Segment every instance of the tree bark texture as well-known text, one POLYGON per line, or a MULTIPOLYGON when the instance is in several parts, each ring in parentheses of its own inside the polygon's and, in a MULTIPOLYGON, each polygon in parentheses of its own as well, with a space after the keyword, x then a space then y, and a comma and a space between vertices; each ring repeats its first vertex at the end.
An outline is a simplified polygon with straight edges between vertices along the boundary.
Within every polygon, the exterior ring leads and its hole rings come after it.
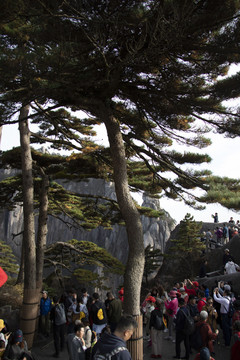
POLYGON ((22 107, 20 111, 19 122, 22 168, 23 190, 23 204, 24 226, 23 243, 25 256, 24 277, 24 287, 23 302, 20 317, 20 325, 29 347, 31 349, 33 341, 37 316, 39 297, 39 293, 36 288, 36 248, 35 239, 34 216, 34 193, 32 169, 32 160, 30 144, 30 135, 27 118, 29 113, 29 105, 27 105, 22 107))
POLYGON ((124 276, 124 312, 135 316, 140 314, 140 296, 141 288, 145 257, 144 256, 144 247, 142 226, 139 213, 130 194, 128 182, 126 157, 124 144, 118 120, 111 115, 106 116, 106 112, 102 116, 107 130, 110 146, 113 165, 114 175, 115 189, 118 202, 121 213, 125 221, 128 239, 129 249, 128 259, 124 276))
POLYGON ((17 279, 16 284, 23 284, 24 282, 24 266, 25 262, 24 249, 24 244, 22 239, 21 252, 21 258, 20 267, 17 279))
POLYGON ((44 252, 46 245, 47 231, 48 231, 47 227, 48 211, 48 195, 49 181, 48 174, 47 176, 42 169, 42 182, 40 200, 40 204, 38 222, 37 242, 36 249, 36 257, 37 261, 36 266, 36 286, 41 292, 42 284, 43 273, 44 257, 44 252))

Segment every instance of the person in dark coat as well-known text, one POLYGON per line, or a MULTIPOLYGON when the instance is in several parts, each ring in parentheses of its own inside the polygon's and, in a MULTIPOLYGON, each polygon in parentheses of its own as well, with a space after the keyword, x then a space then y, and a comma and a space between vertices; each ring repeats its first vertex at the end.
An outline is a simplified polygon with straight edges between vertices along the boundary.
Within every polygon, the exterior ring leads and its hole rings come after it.
POLYGON ((115 332, 112 334, 105 332, 100 338, 94 346, 92 352, 92 358, 93 360, 99 355, 104 355, 108 354, 112 360, 131 360, 131 356, 126 346, 126 341, 130 339, 133 333, 135 328, 137 328, 137 324, 132 316, 122 316, 120 320, 117 325, 115 332))
POLYGON ((189 301, 187 305, 188 311, 189 309, 190 314, 193 318, 196 323, 199 319, 199 313, 196 302, 196 297, 192 294, 190 294, 189 297, 189 301))
POLYGON ((92 330, 96 332, 99 338, 102 330, 106 327, 107 323, 107 317, 105 305, 104 303, 100 301, 98 293, 93 293, 92 297, 93 299, 92 305, 91 305, 89 313, 90 318, 92 322, 92 330), (101 318, 99 315, 99 309, 101 312, 101 318))
POLYGON ((181 347, 181 343, 184 342, 185 350, 185 359, 189 359, 190 350, 189 339, 189 335, 185 333, 184 329, 185 327, 186 318, 189 314, 189 311, 187 307, 183 298, 178 299, 179 309, 176 315, 175 325, 176 333, 176 347, 175 345, 176 350, 176 354, 175 358, 180 359, 181 347))
POLYGON ((202 264, 200 268, 199 275, 200 278, 203 278, 207 276, 207 265, 208 263, 206 259, 202 264))
POLYGON ((70 360, 85 360, 85 351, 86 349, 84 337, 85 331, 84 326, 82 323, 74 326, 74 334, 68 334, 67 341, 67 346, 70 360))
POLYGON ((22 356, 25 356, 27 359, 28 353, 28 347, 26 342, 23 338, 23 334, 22 330, 18 329, 13 334, 10 339, 2 357, 3 360, 13 360, 18 359, 22 356))
POLYGON ((54 305, 51 310, 50 315, 50 320, 52 321, 53 325, 53 334, 55 351, 53 357, 59 358, 59 351, 63 351, 65 342, 64 333, 65 335, 66 317, 65 312, 64 305, 63 303, 59 303, 59 297, 54 295, 53 299, 54 305), (58 318, 59 309, 62 314, 62 318, 60 319, 58 318))
POLYGON ((155 304, 155 308, 151 313, 149 326, 151 333, 152 348, 152 352, 151 357, 154 358, 159 358, 161 357, 162 347, 162 338, 161 333, 163 329, 159 329, 159 323, 158 319, 160 319, 163 323, 163 314, 161 309, 162 305, 162 300, 157 298, 155 304))
POLYGON ((227 262, 231 261, 235 262, 234 258, 230 255, 229 249, 226 248, 224 251, 223 260, 223 266, 225 266, 227 262))
POLYGON ((116 326, 120 319, 122 315, 122 302, 120 299, 116 299, 112 293, 110 292, 108 292, 109 305, 108 306, 108 322, 110 326, 112 332, 114 332, 116 328, 116 326))

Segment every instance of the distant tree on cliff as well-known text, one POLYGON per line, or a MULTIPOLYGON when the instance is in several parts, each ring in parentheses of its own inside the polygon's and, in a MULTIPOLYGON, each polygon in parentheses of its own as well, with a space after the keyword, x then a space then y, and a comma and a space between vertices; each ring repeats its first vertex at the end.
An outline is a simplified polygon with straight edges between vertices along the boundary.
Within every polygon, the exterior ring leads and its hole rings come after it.
POLYGON ((18 266, 16 257, 14 255, 12 250, 10 246, 5 243, 4 241, 0 240, 0 252, 1 262, 1 266, 5 272, 7 272, 10 276, 14 275, 16 276, 18 272, 19 266, 18 266))
POLYGON ((200 231, 202 227, 202 223, 196 222, 193 217, 188 212, 180 223, 178 232, 176 238, 171 240, 175 244, 170 249, 171 255, 169 255, 173 258, 177 258, 181 265, 179 265, 188 271, 189 277, 193 276, 193 263, 199 260, 200 256, 205 248, 205 244, 201 243, 201 235, 200 231))
POLYGON ((163 254, 161 250, 159 249, 157 249, 150 245, 148 245, 145 249, 145 262, 144 271, 143 275, 145 279, 146 285, 148 285, 148 281, 149 275, 150 275, 156 271, 160 266, 162 262, 163 258, 163 254))

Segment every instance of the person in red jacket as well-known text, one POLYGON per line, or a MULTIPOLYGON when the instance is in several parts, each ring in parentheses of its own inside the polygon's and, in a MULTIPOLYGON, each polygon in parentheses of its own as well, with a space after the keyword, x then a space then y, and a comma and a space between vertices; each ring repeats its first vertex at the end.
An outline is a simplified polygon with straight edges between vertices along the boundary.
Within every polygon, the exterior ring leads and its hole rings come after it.
POLYGON ((7 281, 8 277, 4 270, 0 267, 0 287, 7 281))
POLYGON ((213 340, 216 340, 219 330, 217 329, 214 333, 212 330, 210 326, 207 322, 208 317, 208 313, 206 311, 202 310, 200 314, 200 321, 196 324, 196 328, 200 328, 199 330, 201 335, 202 343, 203 347, 207 347, 212 355, 214 352, 213 344, 213 340))
POLYGON ((205 293, 201 290, 199 290, 197 294, 198 299, 197 306, 199 313, 201 312, 203 307, 206 306, 207 302, 206 300, 205 293))
POLYGON ((185 280, 184 283, 185 287, 184 285, 185 290, 188 295, 193 294, 195 296, 197 296, 197 292, 199 287, 199 283, 197 281, 193 281, 193 282, 189 279, 187 280, 185 280), (190 289, 186 286, 189 284, 190 284, 191 288, 190 289))

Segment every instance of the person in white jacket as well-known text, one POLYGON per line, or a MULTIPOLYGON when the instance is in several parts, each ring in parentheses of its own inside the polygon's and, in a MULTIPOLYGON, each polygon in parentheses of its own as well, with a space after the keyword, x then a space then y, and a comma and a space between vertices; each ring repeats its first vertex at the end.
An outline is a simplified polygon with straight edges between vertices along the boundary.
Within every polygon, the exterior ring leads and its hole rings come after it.
POLYGON ((223 335, 225 343, 225 346, 230 346, 231 337, 232 335, 231 318, 228 316, 228 312, 231 299, 230 296, 231 294, 229 290, 224 290, 223 295, 223 296, 220 294, 218 288, 216 288, 213 293, 213 297, 215 301, 221 304, 220 311, 222 321, 222 325, 223 335))

